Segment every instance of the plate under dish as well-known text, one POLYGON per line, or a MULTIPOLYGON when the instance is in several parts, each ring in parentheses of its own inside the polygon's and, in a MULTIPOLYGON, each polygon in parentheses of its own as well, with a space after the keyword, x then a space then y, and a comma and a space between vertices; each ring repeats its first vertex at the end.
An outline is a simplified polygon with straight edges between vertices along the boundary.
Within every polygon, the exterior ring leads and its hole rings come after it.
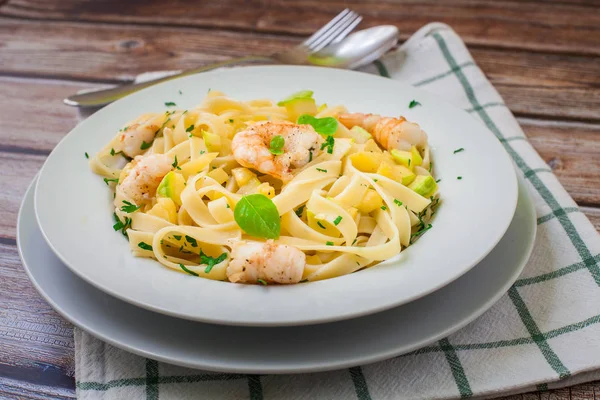
POLYGON ((363 316, 404 304, 435 291, 464 274, 488 254, 505 233, 513 216, 517 200, 517 181, 512 161, 495 136, 482 124, 467 113, 443 101, 437 96, 401 82, 358 72, 311 67, 268 66, 219 70, 168 81, 133 94, 102 109, 81 123, 56 146, 40 172, 35 195, 35 209, 40 228, 50 247, 71 270, 89 283, 126 302, 171 316, 219 324, 258 326, 283 326, 321 323, 363 316), (112 229, 112 198, 104 182, 88 168, 85 152, 92 154, 101 149, 126 122, 148 111, 164 111, 164 101, 176 100, 180 108, 192 108, 209 88, 222 90, 234 98, 246 100, 257 98, 279 99, 302 89, 314 89, 317 101, 345 105, 351 111, 372 112, 384 115, 401 115, 420 124, 428 134, 432 148, 435 176, 440 179, 442 204, 433 222, 433 228, 401 254, 374 267, 338 278, 298 285, 239 285, 196 278, 163 267, 154 260, 132 257, 127 240, 112 229), (410 110, 408 104, 415 99, 422 104, 410 110), (465 151, 454 154, 461 146, 465 151))
POLYGON ((493 251, 474 268, 462 277, 434 293, 402 306, 368 316, 334 323, 293 327, 235 327, 209 324, 174 318, 140 308, 119 300, 95 288, 73 274, 51 251, 40 232, 33 214, 33 185, 28 189, 19 213, 17 239, 20 254, 25 269, 36 288, 52 307, 75 325, 113 345, 139 355, 174 364, 207 370, 242 373, 291 373, 314 372, 349 367, 379 361, 412 351, 446 336, 466 325, 492 306, 509 288, 520 274, 531 253, 537 227, 535 210, 524 183, 520 182, 518 207, 508 231, 493 251))

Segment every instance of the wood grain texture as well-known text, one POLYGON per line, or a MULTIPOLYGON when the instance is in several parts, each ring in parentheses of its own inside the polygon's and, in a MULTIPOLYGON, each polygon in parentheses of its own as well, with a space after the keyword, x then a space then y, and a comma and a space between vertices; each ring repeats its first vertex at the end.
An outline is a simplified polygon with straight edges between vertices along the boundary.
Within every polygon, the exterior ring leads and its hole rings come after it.
MULTIPOLYGON (((176 27, 121 26, 117 25, 62 22, 20 21, 0 17, 0 39, 5 45, 0 47, 0 74, 109 82, 130 81, 141 72, 169 69, 189 69, 200 65, 251 54, 268 54, 285 49, 298 42, 297 38, 283 38, 267 34, 234 32, 176 27)), ((594 66, 600 65, 600 57, 560 56, 527 52, 508 53, 497 49, 475 49, 472 54, 516 115, 589 121, 600 121, 600 70, 594 66)))
POLYGON ((11 0, 0 12, 8 16, 37 19, 71 20, 171 26, 187 26, 294 35, 306 35, 311 33, 345 7, 349 7, 365 16, 364 26, 387 24, 398 25, 404 39, 425 24, 432 21, 444 22, 454 27, 469 45, 486 46, 577 54, 591 54, 600 55, 600 49, 597 45, 600 23, 600 13, 594 12, 597 4, 582 2, 567 4, 560 2, 548 2, 541 6, 534 2, 465 0, 461 1, 421 1, 415 2, 397 1, 357 0, 335 1, 299 0, 292 2, 284 0, 227 0, 215 2, 205 2, 191 6, 183 0, 154 0, 143 2, 124 2, 120 0, 71 0, 49 2, 42 0, 11 0))
MULTIPOLYGON (((1 379, 24 382, 29 385, 51 386, 60 392, 72 390, 74 371, 74 346, 72 334, 72 326, 61 317, 41 298, 33 287, 22 267, 15 245, 0 243, 0 302, 2 306, 0 314, 0 387, 4 384, 1 379)), ((16 390, 24 386, 13 381, 12 385, 16 390)))
POLYGON ((565 188, 578 204, 598 206, 600 202, 600 125, 544 121, 520 118, 519 121, 534 147, 555 173, 565 188))

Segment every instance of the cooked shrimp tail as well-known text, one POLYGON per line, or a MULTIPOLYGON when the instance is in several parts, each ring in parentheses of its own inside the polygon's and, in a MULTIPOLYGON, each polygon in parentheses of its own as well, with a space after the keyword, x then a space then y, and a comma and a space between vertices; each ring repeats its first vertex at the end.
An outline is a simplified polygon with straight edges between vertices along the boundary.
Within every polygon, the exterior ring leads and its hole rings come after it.
POLYGON ((232 143, 232 151, 235 159, 241 165, 275 177, 285 182, 293 178, 292 170, 304 166, 320 152, 321 145, 325 140, 309 125, 300 125, 285 121, 277 122, 257 122, 244 131, 237 133, 234 137, 232 143), (280 154, 271 150, 271 140, 279 135, 283 140, 283 147, 280 154))
POLYGON ((291 284, 297 283, 301 280, 306 262, 306 257, 304 253, 298 249, 291 246, 274 244, 273 240, 269 240, 265 243, 241 241, 235 243, 232 248, 231 259, 226 272, 229 280, 235 283, 257 283, 262 280, 266 283, 291 284))
POLYGON ((409 151, 412 146, 422 148, 427 142, 427 134, 415 123, 409 122, 403 117, 396 118, 384 117, 374 114, 351 113, 353 114, 339 114, 339 121, 347 127, 359 126, 367 130, 381 146, 388 150, 396 149, 409 151))

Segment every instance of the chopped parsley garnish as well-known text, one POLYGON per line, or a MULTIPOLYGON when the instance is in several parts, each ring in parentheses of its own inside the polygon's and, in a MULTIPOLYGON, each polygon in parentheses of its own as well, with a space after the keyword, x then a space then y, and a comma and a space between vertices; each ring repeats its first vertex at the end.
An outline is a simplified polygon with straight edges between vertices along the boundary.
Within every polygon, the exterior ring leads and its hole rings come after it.
POLYGON ((147 143, 144 141, 143 141, 140 147, 141 150, 145 150, 151 147, 153 142, 152 141, 148 143, 147 143))
POLYGON ((177 169, 180 170, 182 169, 178 166, 177 155, 175 155, 174 158, 174 162, 172 163, 172 167, 177 169))
POLYGON ((226 207, 228 209, 230 209, 230 206, 227 202, 226 207))
MULTIPOLYGON (((420 229, 416 232, 412 234, 411 233, 411 238, 421 236, 423 233, 432 228, 432 224, 428 224, 427 226, 420 229)), ((424 224, 423 225, 424 227, 424 224)))
POLYGON ((437 180, 436 179, 436 183, 439 183, 441 180, 441 178, 437 180))
POLYGON ((409 168, 411 164, 411 160, 409 157, 408 162, 408 163, 409 168))
POLYGON ((234 119, 229 119, 230 124, 231 123, 234 123, 234 119))
POLYGON ((109 181, 110 182, 118 183, 119 178, 114 178, 110 179, 108 178, 104 178, 104 183, 105 181, 106 185, 109 185, 109 181))
POLYGON ((333 221, 335 226, 337 226, 342 220, 342 216, 339 216, 333 221))
POLYGON ((411 109, 417 106, 418 106, 422 104, 415 100, 412 100, 409 104, 409 109, 411 109))
POLYGON ((178 252, 182 252, 184 246, 182 244, 178 250, 178 252))
POLYGON ((223 253, 219 256, 215 258, 204 254, 202 250, 200 250, 200 260, 201 264, 206 264, 207 266, 204 272, 208 274, 209 273, 210 273, 213 267, 218 264, 224 261, 227 257, 227 253, 225 252, 223 253))
POLYGON ((311 162, 313 158, 313 154, 312 151, 309 151, 309 162, 311 162))
POLYGON ((123 200, 124 205, 119 209, 122 211, 128 213, 132 213, 140 209, 142 205, 138 206, 126 200, 123 200))
POLYGON ((327 173, 327 170, 326 169, 316 168, 316 170, 320 172, 327 173))
POLYGON ((115 148, 111 148, 110 153, 111 156, 114 156, 116 153, 114 149, 115 148))
POLYGON ((143 242, 139 242, 138 245, 138 247, 142 248, 142 249, 151 251, 153 250, 152 246, 147 244, 148 243, 143 242))
POLYGON ((333 242, 329 241, 327 241, 326 244, 328 246, 332 246, 335 244, 333 242))
POLYGON ((173 238, 179 241, 180 239, 181 241, 182 236, 180 235, 173 235, 173 238))
POLYGON ((186 130, 187 134, 188 133, 193 131, 195 127, 194 128, 194 124, 190 125, 186 130))
POLYGON ((89 160, 89 156, 87 152, 84 153, 84 154, 87 160, 88 158, 89 160))
POLYGON ((384 205, 380 207, 382 208, 381 209, 385 211, 386 209, 387 211, 387 207, 384 205))
POLYGON ((283 150, 285 142, 284 138, 280 135, 277 135, 272 138, 270 142, 270 146, 269 150, 272 154, 277 155, 281 155, 284 153, 283 150))
POLYGON ((452 153, 454 154, 464 151, 464 148, 460 148, 456 150, 452 153))
POLYGON ((179 265, 182 270, 191 275, 195 276, 199 276, 198 274, 192 271, 187 268, 182 264, 180 263, 179 265))
POLYGON ((204 150, 200 150, 200 155, 201 155, 207 152, 204 150))
POLYGON ((357 241, 357 239, 355 238, 352 243, 353 246, 357 241))
POLYGON ((178 92, 181 96, 182 95, 182 91, 180 90, 178 90, 178 92))
POLYGON ((295 212, 298 217, 301 217, 303 213, 305 206, 306 205, 303 205, 299 207, 295 212))
POLYGON ((458 180, 462 180, 462 176, 458 176, 457 178, 458 180))
POLYGON ((429 167, 428 172, 431 173, 433 166, 433 162, 430 162, 430 163, 429 167))
POLYGON ((259 278, 258 280, 257 278, 257 282, 261 284, 266 286, 267 284, 268 283, 264 280, 259 278))
MULTIPOLYGON (((156 132, 155 130, 155 135, 157 135, 167 124, 170 120, 170 117, 168 117, 162 125, 156 132)), ((167 111, 166 114, 168 116, 172 114, 167 111)))
POLYGON ((373 179, 374 182, 378 182, 378 179, 374 178, 373 179))
POLYGON ((125 217, 125 221, 123 222, 120 220, 116 213, 113 213, 114 219, 116 223, 112 226, 115 231, 121 231, 123 235, 127 236, 127 232, 126 232, 131 226, 132 219, 128 217, 125 217))
POLYGON ((326 140, 321 146, 321 150, 324 150, 326 147, 328 155, 333 153, 333 149, 335 142, 333 136, 327 136, 326 140))
POLYGON ((317 224, 320 228, 325 229, 327 228, 319 221, 317 221, 317 224))
POLYGON ((165 104, 164 102, 165 106, 170 107, 176 106, 176 103, 172 102, 165 102, 165 104))
POLYGON ((402 202, 396 199, 394 199, 394 203, 398 206, 402 206, 403 204, 402 202))
POLYGON ((185 236, 186 241, 190 243, 192 247, 197 247, 198 245, 196 239, 190 236, 186 235, 185 236))
POLYGON ((360 266, 360 264, 357 260, 356 264, 359 266, 360 266))

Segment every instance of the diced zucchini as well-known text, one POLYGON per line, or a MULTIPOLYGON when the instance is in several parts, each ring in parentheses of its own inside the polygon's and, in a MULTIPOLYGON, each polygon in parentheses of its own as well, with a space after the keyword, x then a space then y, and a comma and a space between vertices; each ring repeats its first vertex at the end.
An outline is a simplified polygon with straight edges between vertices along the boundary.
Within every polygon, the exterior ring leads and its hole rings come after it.
POLYGON ((221 148, 221 137, 217 134, 206 131, 202 131, 202 133, 206 147, 209 152, 219 152, 221 148))
POLYGON ((350 128, 350 133, 355 142, 361 144, 366 143, 369 139, 373 139, 370 133, 361 127, 359 126, 354 126, 351 130, 350 128))
POLYGON ((413 155, 411 152, 398 150, 393 148, 390 152, 390 153, 396 162, 412 170, 414 166, 413 159, 413 155))
POLYGON ((421 166, 423 162, 423 160, 419 152, 414 145, 413 147, 412 145, 411 150, 412 158, 412 162, 413 166, 421 166))
POLYGON ((183 176, 175 171, 171 171, 163 178, 157 189, 157 197, 162 198, 168 198, 173 200, 176 205, 181 205, 181 200, 180 196, 185 187, 185 180, 183 176))
POLYGON ((437 190, 437 184, 432 176, 428 175, 427 176, 419 175, 415 179, 408 187, 413 190, 417 193, 424 197, 428 198, 434 194, 437 190))

